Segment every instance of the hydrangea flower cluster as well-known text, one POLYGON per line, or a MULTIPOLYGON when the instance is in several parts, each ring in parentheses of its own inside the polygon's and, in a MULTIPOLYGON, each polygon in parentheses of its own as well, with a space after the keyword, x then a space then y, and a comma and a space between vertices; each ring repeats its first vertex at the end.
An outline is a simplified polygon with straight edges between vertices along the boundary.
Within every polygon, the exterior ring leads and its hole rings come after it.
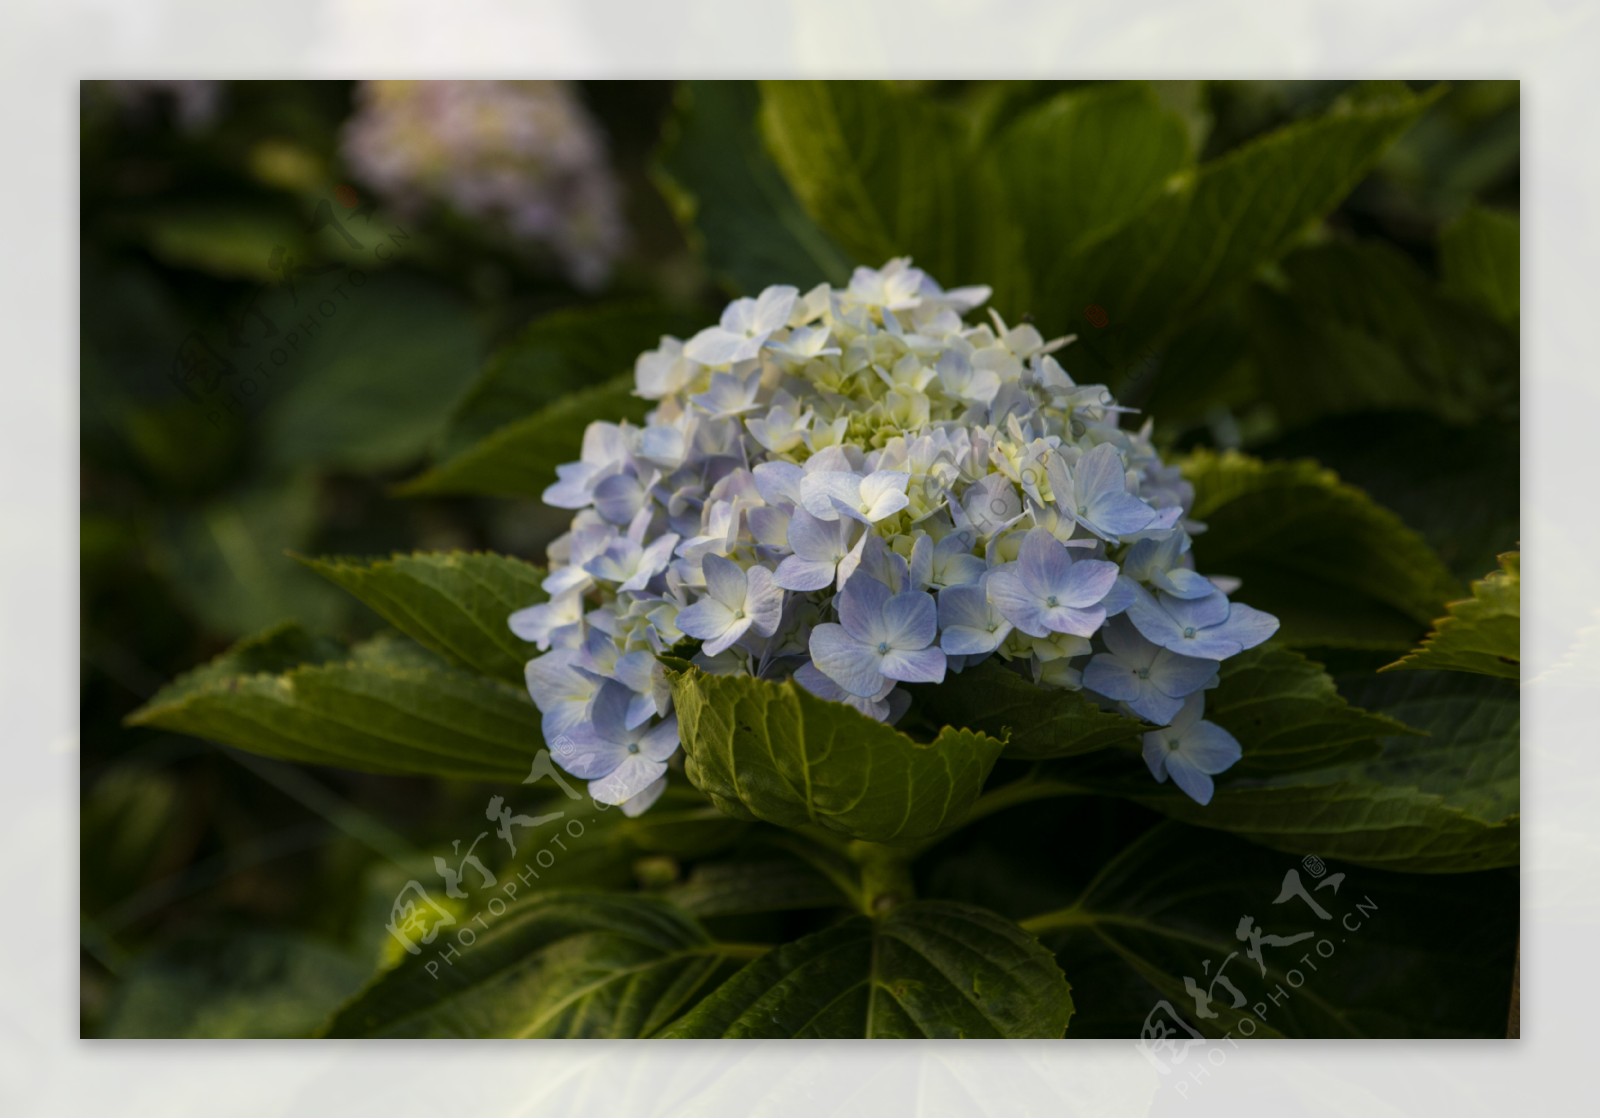
POLYGON ((1277 619, 1228 598, 1237 582, 1197 574, 1190 553, 1192 488, 1154 452, 1148 423, 1133 431, 1105 386, 1077 384, 1054 355, 1069 339, 1046 340, 1032 325, 964 321, 990 295, 986 287, 946 290, 904 258, 877 270, 858 268, 846 289, 775 287, 729 304, 719 323, 684 341, 668 337, 636 361, 637 394, 658 403, 641 426, 594 422, 585 432, 580 461, 562 466, 544 501, 577 512, 570 530, 551 546, 546 601, 513 614, 510 628, 545 652, 528 663, 527 683, 558 761, 600 800, 639 813, 658 797, 679 738, 659 655, 691 638, 700 643, 693 659, 704 671, 793 680, 816 695, 892 723, 910 706, 904 684, 932 684, 990 658, 1005 662, 1046 688, 1077 689, 1164 728, 1144 738, 1150 772, 1206 804, 1213 778, 1241 756, 1237 741, 1201 716, 1220 661, 1271 637, 1277 619))
POLYGON ((619 186, 608 165, 603 134, 568 83, 548 81, 369 81, 359 85, 356 112, 345 127, 342 152, 355 173, 403 210, 414 212, 440 202, 471 218, 499 225, 516 241, 551 248, 575 284, 593 289, 605 281, 625 239, 619 186))

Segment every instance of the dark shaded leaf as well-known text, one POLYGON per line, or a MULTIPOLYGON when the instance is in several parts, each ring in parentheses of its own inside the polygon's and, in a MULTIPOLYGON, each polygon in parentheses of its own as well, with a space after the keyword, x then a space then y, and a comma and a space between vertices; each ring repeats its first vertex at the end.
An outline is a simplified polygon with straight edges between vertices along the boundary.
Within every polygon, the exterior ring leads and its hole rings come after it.
POLYGON ((1029 936, 1006 919, 971 906, 929 901, 903 904, 877 920, 861 916, 768 953, 733 976, 666 1032, 668 1037, 765 1038, 1060 1038, 1072 1014, 1071 990, 1053 959, 1029 936))

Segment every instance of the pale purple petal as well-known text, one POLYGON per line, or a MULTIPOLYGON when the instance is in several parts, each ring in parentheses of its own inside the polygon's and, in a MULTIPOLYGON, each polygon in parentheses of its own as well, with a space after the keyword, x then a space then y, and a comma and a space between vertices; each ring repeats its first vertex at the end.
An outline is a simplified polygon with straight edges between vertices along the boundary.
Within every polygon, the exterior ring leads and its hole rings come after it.
POLYGON ((1041 600, 1025 586, 1021 577, 1012 569, 997 569, 991 573, 987 585, 989 599, 1004 618, 1023 633, 1036 637, 1046 637, 1050 631, 1043 618, 1041 600))
POLYGON ((641 736, 638 743, 642 755, 654 761, 666 761, 677 749, 680 743, 677 716, 673 715, 652 727, 641 736))
POLYGON ((1090 637, 1101 628, 1106 619, 1106 612, 1100 607, 1081 609, 1065 606, 1047 607, 1039 611, 1039 618, 1049 631, 1084 637, 1090 637))
POLYGON ((1197 599, 1187 599, 1177 598, 1163 593, 1157 598, 1161 608, 1167 612, 1180 629, 1192 627, 1196 629, 1215 626, 1226 620, 1229 615, 1229 602, 1223 594, 1216 593, 1197 599))
POLYGON ((1195 767, 1179 751, 1170 754, 1166 761, 1167 768, 1175 784, 1188 796, 1202 806, 1208 805, 1214 796, 1214 783, 1211 777, 1195 767))
POLYGON ((1241 744, 1228 731, 1214 723, 1200 721, 1193 725, 1183 736, 1179 752, 1186 762, 1202 773, 1217 774, 1226 770, 1239 761, 1242 756, 1241 744))
POLYGON ((937 609, 933 597, 925 592, 910 591, 893 596, 885 605, 883 613, 884 637, 891 647, 902 650, 917 650, 925 648, 933 642, 937 634, 937 609))
POLYGON ((884 680, 880 668, 883 658, 873 646, 865 645, 851 638, 842 625, 825 623, 815 627, 811 634, 809 649, 816 667, 845 690, 856 696, 875 697, 882 688, 884 680))
POLYGON ((1122 618, 1108 623, 1101 635, 1109 651, 1116 657, 1134 669, 1149 668, 1160 650, 1158 646, 1144 638, 1128 619, 1122 618))
POLYGON ((859 571, 846 585, 836 601, 841 624, 851 637, 863 643, 875 645, 884 639, 883 615, 892 593, 886 585, 859 571))
POLYGON ((1109 617, 1123 614, 1132 603, 1135 596, 1135 584, 1124 575, 1119 575, 1099 605, 1106 610, 1109 617))
POLYGON ((818 471, 804 475, 800 485, 801 505, 813 516, 825 521, 835 521, 840 517, 839 506, 843 505, 853 510, 860 502, 860 475, 846 471, 818 471))
POLYGON ((611 805, 620 805, 641 793, 664 775, 667 767, 665 762, 648 759, 641 754, 630 754, 609 774, 597 781, 591 781, 588 787, 589 794, 596 802, 611 805))
POLYGON ((792 591, 805 592, 823 589, 835 581, 836 563, 828 561, 802 559, 797 554, 783 559, 773 575, 777 585, 792 591))
POLYGON ((1091 505, 1103 495, 1126 493, 1125 464, 1118 450, 1110 444, 1102 443, 1084 453, 1079 459, 1073 471, 1077 499, 1080 505, 1091 505))
POLYGON ((688 636, 701 639, 704 643, 702 650, 706 656, 716 656, 733 645, 750 627, 750 618, 737 618, 734 611, 712 598, 704 598, 679 612, 676 621, 678 628, 688 636))
POLYGON ((1215 660, 1189 657, 1166 650, 1160 650, 1149 666, 1149 681, 1164 694, 1171 697, 1181 699, 1204 689, 1217 677, 1218 665, 1215 660))
POLYGON ((890 679, 908 683, 922 682, 927 683, 938 683, 943 681, 946 671, 946 654, 941 650, 935 647, 912 651, 893 649, 882 659, 881 674, 890 679))
POLYGON ((769 637, 775 632, 782 616, 784 597, 783 589, 776 585, 771 572, 761 566, 753 566, 746 572, 747 588, 744 609, 754 631, 760 636, 769 637))
POLYGON ((1098 654, 1091 658, 1083 671, 1083 683, 1085 687, 1110 699, 1121 701, 1130 701, 1136 699, 1142 691, 1142 684, 1136 670, 1118 658, 1107 654, 1098 654))
POLYGON ((747 585, 745 573, 735 561, 713 554, 707 554, 702 562, 708 593, 714 599, 731 610, 743 609, 747 585))
POLYGON ((625 817, 634 818, 646 811, 659 799, 668 782, 664 773, 660 778, 622 804, 621 808, 625 817))
POLYGON ((754 358, 759 353, 761 341, 720 327, 708 327, 697 333, 685 344, 683 354, 691 360, 707 366, 716 366, 732 364, 754 358))
POLYGON ((1165 695, 1146 681, 1141 681, 1141 687, 1138 695, 1132 699, 1125 701, 1131 711, 1150 722, 1163 725, 1174 716, 1181 707, 1183 700, 1165 695))
POLYGON ((1072 561, 1067 549, 1046 529, 1041 527, 1030 530, 1025 537, 1019 551, 1017 572, 1027 589, 1041 599, 1057 591, 1066 579, 1072 566, 1072 561))
POLYGON ((1168 780, 1167 759, 1170 752, 1166 744, 1163 730, 1142 735, 1142 756, 1153 776, 1159 783, 1168 780))
POLYGON ((786 326, 799 294, 797 288, 787 285, 772 285, 763 290, 756 301, 751 329, 752 333, 763 336, 786 326))
POLYGON ((552 756, 564 771, 580 779, 594 780, 606 777, 631 756, 626 743, 605 741, 580 731, 566 736, 553 747, 552 756))
POLYGON ((797 557, 807 560, 817 561, 826 560, 836 563, 848 549, 849 534, 854 531, 853 526, 835 521, 825 521, 802 509, 797 509, 790 520, 788 532, 789 545, 797 557))
POLYGON ((941 629, 957 626, 980 628, 988 626, 991 613, 984 588, 974 583, 946 588, 938 594, 938 623, 941 629))
POLYGON ((1216 588, 1209 579, 1192 569, 1181 567, 1174 567, 1157 580, 1158 584, 1163 584, 1162 589, 1179 598, 1187 599, 1202 598, 1215 592, 1216 588))
POLYGON ((1182 630, 1173 618, 1148 591, 1141 587, 1135 587, 1132 600, 1126 611, 1126 616, 1144 637, 1159 645, 1170 647, 1183 641, 1182 630))
MULTIPOLYGON (((1116 564, 1107 561, 1086 559, 1072 563, 1064 578, 1055 588, 1058 599, 1064 605, 1083 608, 1097 605, 1105 598, 1116 582, 1119 570, 1116 564)), ((1067 550, 1063 547, 1062 552, 1064 556, 1067 550)))
POLYGON ((759 464, 753 468, 752 473, 758 492, 767 503, 773 505, 800 505, 800 485, 805 472, 803 468, 797 464, 787 462, 773 461, 759 464))
POLYGON ((1137 532, 1149 526, 1156 517, 1156 511, 1139 499, 1126 493, 1099 496, 1088 508, 1087 514, 1078 519, 1100 535, 1116 537, 1137 532))
POLYGON ((891 713, 891 704, 883 697, 890 694, 895 685, 895 681, 885 681, 878 697, 858 697, 846 691, 812 664, 808 662, 795 671, 794 678, 795 682, 812 694, 822 699, 846 704, 878 721, 885 721, 891 713))
POLYGON ((1236 652, 1252 648, 1266 641, 1278 630, 1280 623, 1276 617, 1242 603, 1232 603, 1226 621, 1206 631, 1206 635, 1226 640, 1237 645, 1236 652))

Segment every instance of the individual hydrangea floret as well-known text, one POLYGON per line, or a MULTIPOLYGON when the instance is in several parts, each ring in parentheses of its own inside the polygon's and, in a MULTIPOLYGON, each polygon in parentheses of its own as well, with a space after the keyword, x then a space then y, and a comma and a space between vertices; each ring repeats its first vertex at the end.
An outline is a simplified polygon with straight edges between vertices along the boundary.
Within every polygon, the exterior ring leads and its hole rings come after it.
POLYGON ((718 323, 684 341, 667 337, 635 363, 637 394, 657 403, 641 424, 593 423, 585 433, 580 461, 561 467, 544 500, 575 513, 570 530, 551 546, 545 601, 512 615, 511 629, 540 649, 526 675, 548 739, 565 733, 576 745, 556 759, 604 801, 637 813, 657 798, 678 736, 659 653, 689 654, 704 671, 793 680, 815 695, 893 723, 913 702, 906 685, 938 686, 948 675, 994 659, 1046 689, 1081 689, 1092 701, 1163 727, 1145 736, 1145 757, 1154 776, 1207 803, 1215 776, 1239 758, 1238 742, 1203 718, 1203 692, 1217 683, 1219 662, 1272 636, 1277 619, 1229 598, 1238 582, 1196 572, 1191 554, 1193 489, 1155 453, 1149 427, 1123 427, 1124 409, 1102 385, 1076 383, 1056 355, 1069 339, 1046 340, 1032 325, 967 319, 989 297, 987 288, 944 289, 906 259, 855 272, 847 289, 774 287, 730 305, 718 323))

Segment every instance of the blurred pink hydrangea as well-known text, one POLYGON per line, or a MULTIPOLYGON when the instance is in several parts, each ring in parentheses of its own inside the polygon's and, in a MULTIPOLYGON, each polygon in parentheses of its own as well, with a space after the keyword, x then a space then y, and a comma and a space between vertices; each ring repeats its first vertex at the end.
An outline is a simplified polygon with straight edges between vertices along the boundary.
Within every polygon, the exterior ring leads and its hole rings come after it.
POLYGON ((342 150, 351 169, 403 211, 417 213, 434 203, 447 206, 466 216, 500 226, 516 241, 552 250, 574 284, 591 289, 604 283, 625 239, 619 185, 608 164, 604 135, 569 83, 536 81, 370 81, 358 86, 356 111, 345 127, 342 150))

